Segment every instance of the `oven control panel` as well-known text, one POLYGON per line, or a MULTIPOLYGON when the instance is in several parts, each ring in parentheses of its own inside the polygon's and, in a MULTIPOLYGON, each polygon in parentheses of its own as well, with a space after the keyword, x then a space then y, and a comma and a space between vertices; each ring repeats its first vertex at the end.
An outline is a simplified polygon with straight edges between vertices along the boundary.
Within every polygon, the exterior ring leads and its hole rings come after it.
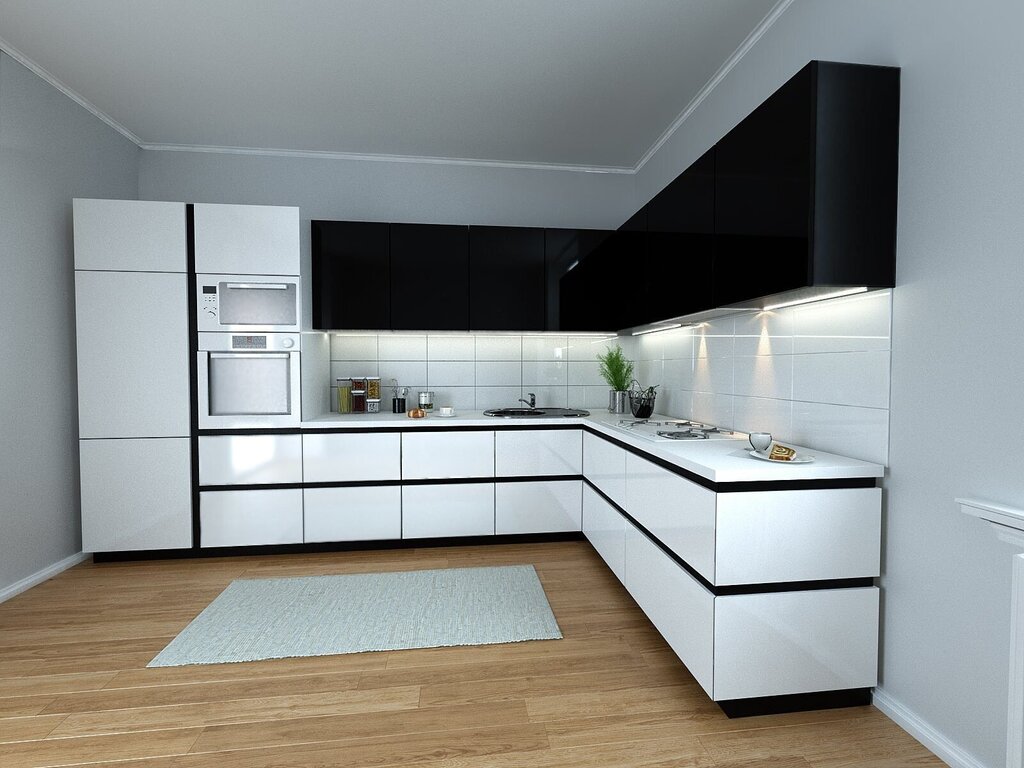
POLYGON ((263 350, 267 349, 267 335, 231 335, 231 348, 243 350, 263 350))

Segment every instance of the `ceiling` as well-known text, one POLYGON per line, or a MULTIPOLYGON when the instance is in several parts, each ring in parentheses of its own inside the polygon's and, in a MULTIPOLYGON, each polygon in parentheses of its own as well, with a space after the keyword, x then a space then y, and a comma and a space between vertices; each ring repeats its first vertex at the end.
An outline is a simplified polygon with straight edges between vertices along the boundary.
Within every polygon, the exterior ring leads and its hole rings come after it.
POLYGON ((207 0, 0 0, 0 46, 57 83, 144 147, 196 146, 452 159, 633 170, 687 106, 772 11, 779 0, 207 0))

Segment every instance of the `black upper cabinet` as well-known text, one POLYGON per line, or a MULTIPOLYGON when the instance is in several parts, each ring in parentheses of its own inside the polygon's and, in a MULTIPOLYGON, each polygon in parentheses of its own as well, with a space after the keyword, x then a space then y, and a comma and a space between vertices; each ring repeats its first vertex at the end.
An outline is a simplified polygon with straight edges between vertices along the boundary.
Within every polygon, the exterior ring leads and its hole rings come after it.
POLYGON ((753 306, 756 299, 810 287, 841 286, 888 287, 894 283, 899 91, 899 69, 812 61, 715 145, 715 217, 714 307, 753 306))
POLYGON ((468 227, 444 225, 392 224, 390 228, 390 328, 397 330, 469 330, 469 242, 468 227))
POLYGON ((647 245, 645 299, 646 314, 641 322, 657 321, 710 309, 714 306, 711 290, 715 241, 715 152, 713 148, 707 152, 647 204, 647 245))
POLYGON ((311 225, 312 286, 312 325, 319 329, 381 329, 390 327, 389 271, 389 225, 385 223, 314 221, 311 225))
POLYGON ((469 230, 469 329, 474 330, 545 330, 545 251, 544 230, 536 228, 490 227, 471 226, 469 230))
POLYGON ((604 277, 608 272, 607 264, 611 259, 610 245, 613 233, 604 230, 546 229, 544 233, 546 286, 546 329, 551 331, 604 332, 616 330, 617 326, 609 315, 609 307, 613 304, 603 293, 612 287, 605 284, 604 277))

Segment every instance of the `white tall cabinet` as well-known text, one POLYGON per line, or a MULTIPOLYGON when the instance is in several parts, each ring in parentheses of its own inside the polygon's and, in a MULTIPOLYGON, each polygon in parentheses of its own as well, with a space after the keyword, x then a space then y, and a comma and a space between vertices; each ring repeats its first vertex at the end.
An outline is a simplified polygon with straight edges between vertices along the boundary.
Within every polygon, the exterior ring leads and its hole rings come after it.
POLYGON ((80 199, 74 201, 75 273, 83 552, 188 548, 192 545, 189 361, 186 218, 185 203, 80 199))

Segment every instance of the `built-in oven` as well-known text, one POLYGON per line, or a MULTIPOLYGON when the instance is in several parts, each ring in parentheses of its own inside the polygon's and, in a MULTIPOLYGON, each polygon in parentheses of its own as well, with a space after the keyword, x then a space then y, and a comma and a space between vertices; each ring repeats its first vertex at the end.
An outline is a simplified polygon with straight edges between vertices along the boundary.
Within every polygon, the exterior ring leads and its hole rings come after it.
POLYGON ((295 427, 300 425, 300 366, 299 333, 238 334, 234 333, 199 333, 198 368, 198 420, 200 429, 229 429, 295 427))
POLYGON ((196 278, 197 314, 197 329, 201 332, 229 331, 246 333, 256 331, 299 333, 300 327, 299 278, 289 277, 210 274, 198 274, 196 278))

